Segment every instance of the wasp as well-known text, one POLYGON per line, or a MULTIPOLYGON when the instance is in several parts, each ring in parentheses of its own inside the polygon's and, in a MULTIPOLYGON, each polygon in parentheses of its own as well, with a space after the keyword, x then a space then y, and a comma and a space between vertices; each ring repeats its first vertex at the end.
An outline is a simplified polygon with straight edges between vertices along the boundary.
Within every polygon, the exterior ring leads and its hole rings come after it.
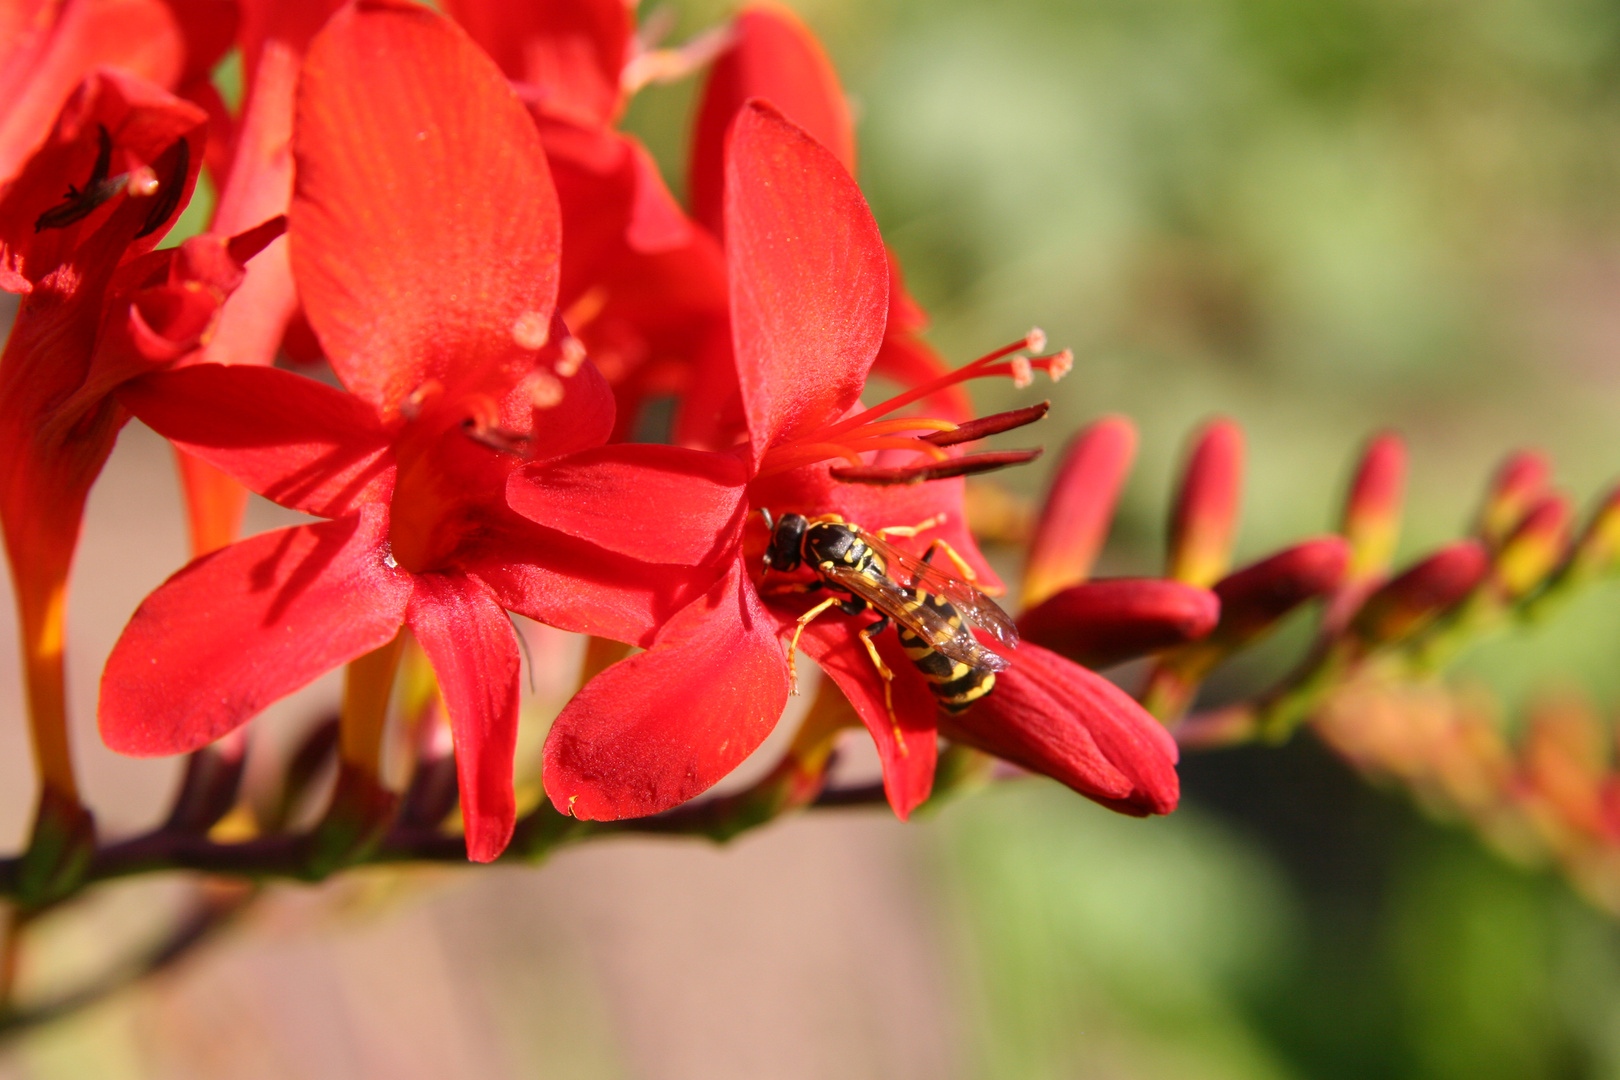
POLYGON ((790 572, 805 564, 818 576, 811 582, 784 586, 780 591, 814 592, 824 588, 846 595, 823 600, 800 616, 789 650, 790 680, 794 681, 794 651, 807 624, 836 606, 849 617, 872 611, 878 617, 857 635, 884 681, 889 716, 894 721, 891 686, 893 675, 871 639, 895 622, 901 644, 945 710, 960 713, 992 690, 997 673, 1011 666, 1006 658, 982 645, 972 632, 973 625, 988 632, 1000 645, 1015 646, 1019 637, 1011 617, 972 583, 974 573, 945 540, 935 539, 920 559, 889 544, 889 537, 911 537, 940 523, 934 518, 915 526, 889 527, 870 532, 834 514, 810 518, 790 512, 774 523, 764 511, 771 539, 763 560, 768 570, 790 572), (931 562, 937 553, 945 552, 962 576, 953 577, 931 562))

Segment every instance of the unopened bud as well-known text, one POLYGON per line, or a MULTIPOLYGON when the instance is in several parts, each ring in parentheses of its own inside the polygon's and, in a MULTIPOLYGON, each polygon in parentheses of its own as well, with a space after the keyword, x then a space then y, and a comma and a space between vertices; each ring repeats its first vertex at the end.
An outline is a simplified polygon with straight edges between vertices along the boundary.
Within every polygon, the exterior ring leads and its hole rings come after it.
POLYGON ((1072 440, 1054 477, 1030 550, 1023 583, 1024 604, 1034 607, 1060 590, 1086 580, 1105 541, 1122 486, 1129 473, 1138 440, 1134 425, 1123 416, 1108 416, 1093 423, 1072 440))
POLYGON ((1241 500, 1244 441, 1240 426, 1225 418, 1209 422, 1199 435, 1187 462, 1173 510, 1167 576, 1195 585, 1208 587, 1221 577, 1229 564, 1241 500))
POLYGON ((1512 534, 1527 513, 1546 492, 1550 481, 1550 462, 1540 451, 1524 450, 1511 454, 1499 467, 1491 482, 1479 513, 1476 532, 1490 547, 1498 547, 1512 534))
POLYGON ((1177 722, 1191 704, 1201 683, 1217 665, 1276 626, 1304 602, 1330 593, 1339 586, 1349 561, 1349 544, 1338 536, 1309 540, 1227 576, 1213 588, 1221 611, 1218 625, 1207 636, 1167 655, 1149 676, 1141 698, 1150 711, 1169 723, 1177 722))
POLYGON ((1160 579, 1113 579, 1088 582, 1064 589, 1019 617, 1019 630, 1024 639, 1043 646, 1088 667, 1099 668, 1198 640, 1214 629, 1220 616, 1220 605, 1213 593, 1179 582, 1160 579))
POLYGON ((1495 578, 1508 599, 1521 599, 1541 584, 1563 558, 1569 545, 1573 507, 1567 496, 1557 494, 1544 497, 1524 516, 1520 524, 1500 547, 1495 559, 1495 578))
POLYGON ((1612 571, 1620 562, 1620 486, 1611 491, 1594 513, 1576 546, 1572 560, 1575 572, 1582 577, 1596 576, 1612 571))
POLYGON ((1387 645, 1405 640, 1432 620, 1466 598, 1483 580, 1489 569, 1489 561, 1484 546, 1477 540, 1454 541, 1385 584, 1372 594, 1351 622, 1350 632, 1366 645, 1387 645))
POLYGON ((1350 544, 1351 556, 1349 575, 1352 580, 1361 580, 1386 571, 1393 556, 1398 536, 1407 470, 1407 452, 1403 441, 1394 433, 1382 433, 1370 440, 1364 450, 1344 507, 1341 531, 1350 544))
POLYGON ((1300 605, 1330 592, 1339 586, 1350 560, 1350 545, 1340 537, 1330 536, 1305 541, 1227 576, 1213 587, 1221 607, 1221 622, 1207 642, 1229 654, 1270 629, 1300 605))

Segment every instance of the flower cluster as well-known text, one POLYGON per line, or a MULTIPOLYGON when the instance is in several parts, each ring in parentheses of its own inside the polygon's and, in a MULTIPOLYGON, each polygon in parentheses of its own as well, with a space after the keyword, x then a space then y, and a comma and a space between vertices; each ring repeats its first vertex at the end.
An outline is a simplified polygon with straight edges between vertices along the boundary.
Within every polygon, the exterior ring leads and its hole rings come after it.
MULTIPOLYGON (((38 903, 71 890, 96 846, 68 751, 63 659, 65 591, 86 497, 123 423, 135 416, 176 447, 197 556, 139 605, 103 669, 97 716, 107 745, 135 756, 199 753, 239 777, 242 726, 271 703, 340 666, 348 679, 335 745, 342 772, 326 821, 302 856, 310 873, 358 858, 400 819, 438 829, 458 806, 468 857, 488 862, 512 841, 522 653, 512 614, 593 639, 586 676, 546 737, 543 787, 560 815, 600 822, 664 814, 706 792, 763 743, 794 690, 793 642, 828 678, 791 755, 798 799, 813 797, 838 730, 864 724, 880 752, 886 799, 902 819, 931 795, 942 742, 987 751, 1128 814, 1168 813, 1178 801, 1175 742, 1145 708, 1087 667, 1160 648, 1157 611, 1070 612, 1067 621, 1110 637, 1093 651, 1036 632, 1054 600, 1033 611, 1026 644, 975 638, 973 607, 1002 588, 967 527, 964 476, 1029 460, 1035 451, 967 452, 974 441, 1039 419, 1044 407, 975 419, 962 385, 970 379, 1060 377, 1072 362, 1035 332, 953 370, 918 337, 925 324, 855 182, 852 123, 834 72, 806 28, 776 8, 748 9, 724 32, 669 49, 650 43, 622 0, 521 4, 453 0, 443 14, 404 0, 127 0, 103 13, 90 4, 40 5, 34 29, 3 46, 0 79, 18 102, 0 127, 0 285, 24 297, 0 366, 0 434, 8 464, 0 511, 19 608, 42 804, 16 889, 38 903), (382 746, 395 683, 415 685, 449 724, 458 799, 398 800, 382 781, 382 746), (690 152, 689 207, 676 201, 644 146, 614 126, 630 95, 649 81, 693 74, 708 65, 690 152), (787 519, 823 524, 869 555, 838 578, 835 554, 768 567, 787 519), (204 232, 160 249, 205 168, 221 195, 204 232), (320 520, 238 540, 248 491, 320 520), (207 75, 234 44, 247 88, 239 109, 226 107, 207 75), (968 705, 944 709, 944 686, 968 677, 977 689, 968 705), (862 403, 874 372, 900 385, 897 397, 862 403)), ((177 806, 174 827, 206 832, 231 803, 199 788, 177 806)), ((1211 625, 1215 607, 1198 572, 1157 586, 1211 625)))

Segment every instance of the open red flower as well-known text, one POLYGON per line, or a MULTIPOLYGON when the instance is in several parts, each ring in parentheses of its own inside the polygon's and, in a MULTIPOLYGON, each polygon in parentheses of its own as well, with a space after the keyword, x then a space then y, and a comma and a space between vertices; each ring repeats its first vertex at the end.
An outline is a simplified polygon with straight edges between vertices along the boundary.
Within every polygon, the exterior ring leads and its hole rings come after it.
POLYGON ((123 398, 137 415, 180 446, 283 505, 330 520, 253 537, 194 561, 145 600, 118 641, 103 675, 100 719, 104 738, 114 749, 141 755, 177 753, 204 745, 323 672, 381 648, 408 626, 434 664, 454 732, 469 856, 488 861, 504 849, 513 828, 512 768, 518 704, 519 649, 507 610, 569 629, 641 640, 663 621, 683 568, 630 559, 532 524, 506 507, 506 479, 521 454, 540 463, 604 441, 613 422, 612 394, 591 364, 562 349, 555 319, 560 221, 539 137, 499 70, 452 23, 413 3, 373 0, 339 12, 311 44, 300 84, 295 142, 297 180, 289 227, 293 270, 307 315, 347 393, 295 374, 256 366, 198 365, 127 387, 123 398))
MULTIPOLYGON (((665 810, 708 789, 758 746, 778 720, 788 692, 784 640, 807 605, 802 599, 761 593, 744 553, 741 510, 838 514, 869 529, 938 519, 938 526, 921 540, 945 539, 973 566, 986 588, 997 584, 964 526, 960 478, 889 487, 844 482, 843 460, 863 468, 871 451, 929 448, 907 432, 952 429, 950 421, 892 417, 895 408, 939 389, 925 385, 888 404, 862 411, 856 405, 887 328, 888 260, 875 224, 850 175, 830 152, 768 105, 752 102, 739 113, 729 139, 725 221, 737 387, 747 418, 746 442, 731 455, 692 453, 686 476, 647 493, 648 505, 674 506, 719 526, 711 562, 721 570, 717 585, 670 620, 647 651, 605 671, 569 703, 551 730, 545 753, 545 787, 557 808, 588 819, 636 816, 665 810)), ((977 704, 969 715, 1016 730, 1024 742, 1018 757, 1111 805, 1149 812, 1168 811, 1175 802, 1174 747, 1150 717, 1100 678, 1060 658, 1042 653, 1032 665, 1016 662, 1001 678, 1008 688, 977 704)), ((938 716, 935 699, 890 634, 878 639, 894 678, 891 715, 886 686, 859 643, 853 620, 829 618, 811 624, 801 643, 852 701, 879 746, 890 802, 902 818, 927 796, 932 783, 938 716)), ((512 507, 541 523, 568 533, 594 533, 617 508, 593 494, 654 448, 624 446, 576 459, 564 468, 532 466, 511 478, 512 507), (566 500, 548 497, 560 484, 579 494, 566 500)), ((1021 365, 997 362, 1016 345, 973 364, 953 378, 1016 371, 1021 365)), ((650 532, 621 536, 622 551, 635 555, 656 539, 650 532)))

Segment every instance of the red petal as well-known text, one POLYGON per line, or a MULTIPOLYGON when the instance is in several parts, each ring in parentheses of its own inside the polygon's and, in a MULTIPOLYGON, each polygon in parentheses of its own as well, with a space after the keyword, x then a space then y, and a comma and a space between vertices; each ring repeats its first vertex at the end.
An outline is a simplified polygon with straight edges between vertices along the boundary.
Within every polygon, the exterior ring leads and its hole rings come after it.
POLYGON ((734 345, 743 400, 748 413, 755 461, 770 446, 836 420, 857 401, 884 334, 888 300, 887 259, 877 227, 857 186, 835 156, 767 105, 755 101, 739 112, 728 143, 726 218, 734 345))
POLYGON ((735 544, 746 477, 741 463, 733 456, 661 446, 629 444, 590 450, 512 473, 506 492, 511 508, 534 522, 642 561, 696 565, 714 562, 735 544))
POLYGON ((815 37, 793 13, 781 7, 755 7, 741 13, 733 23, 734 44, 713 62, 693 133, 689 188, 693 216, 719 236, 722 228, 724 147, 727 132, 738 111, 753 97, 769 101, 786 117, 834 154, 848 173, 855 173, 855 144, 852 119, 835 71, 815 37))
POLYGON ((527 368, 534 358, 513 339, 518 324, 546 326, 556 301, 560 221, 539 135, 499 70, 454 24, 421 6, 373 1, 338 13, 312 43, 300 80, 295 130, 296 184, 290 227, 293 271, 309 318, 344 384, 386 413, 433 379, 450 399, 527 368))
POLYGON ((889 717, 883 681, 858 637, 858 631, 874 620, 866 615, 851 619, 834 612, 811 624, 801 639, 801 648, 834 680, 857 711, 872 736, 882 764, 886 797, 897 816, 903 820, 931 794, 937 755, 937 702, 925 681, 906 656, 892 629, 874 638, 881 655, 895 677, 891 688, 896 717, 889 717))
POLYGON ((474 579, 461 575, 425 574, 417 577, 406 620, 430 659, 446 704, 454 739, 468 857, 477 862, 493 861, 509 843, 515 822, 513 774, 519 707, 520 652, 510 620, 486 587, 474 579))
POLYGON ((99 712, 102 739, 114 750, 138 757, 188 752, 208 744, 318 676, 390 641, 403 622, 412 579, 384 564, 388 516, 384 507, 369 507, 348 518, 261 534, 192 562, 144 600, 113 649, 102 675, 99 712))
POLYGON ((353 396, 294 373, 261 367, 200 364, 135 380, 120 391, 120 400, 141 419, 179 447, 239 479, 245 486, 287 507, 319 516, 338 517, 368 503, 385 503, 392 495, 395 473, 389 438, 369 406, 353 396))
POLYGON ((539 109, 547 115, 592 126, 607 126, 616 114, 620 99, 620 75, 630 47, 633 7, 620 0, 572 0, 566 3, 513 3, 508 0, 447 0, 445 7, 513 80, 529 84, 539 109))
POLYGON ((993 691, 964 713, 940 721, 947 736, 1056 779, 1082 794, 1116 810, 1135 815, 1170 813, 1178 803, 1179 783, 1174 766, 1179 756, 1174 741, 1160 724, 1124 692, 1100 676, 1035 645, 1025 644, 1017 650, 1012 668, 999 674, 993 691))
POLYGON ((544 784, 556 808, 584 819, 608 820, 657 813, 695 797, 724 777, 763 741, 779 719, 787 697, 786 665, 776 634, 776 624, 758 600, 738 558, 720 582, 668 622, 650 650, 610 667, 577 694, 553 725, 545 747, 544 784))
POLYGON ((41 2, 9 2, 0 14, 0 100, 7 104, 0 112, 0 186, 17 174, 26 159, 46 137, 61 108, 88 72, 99 66, 114 67, 162 86, 173 87, 182 74, 185 46, 170 6, 157 0, 71 0, 67 3, 41 2))
POLYGON ((645 647, 670 618, 712 586, 720 568, 644 562, 611 552, 598 546, 540 526, 509 512, 511 519, 498 526, 493 522, 476 540, 467 540, 456 556, 456 564, 491 586, 505 608, 560 629, 600 636, 645 647))

